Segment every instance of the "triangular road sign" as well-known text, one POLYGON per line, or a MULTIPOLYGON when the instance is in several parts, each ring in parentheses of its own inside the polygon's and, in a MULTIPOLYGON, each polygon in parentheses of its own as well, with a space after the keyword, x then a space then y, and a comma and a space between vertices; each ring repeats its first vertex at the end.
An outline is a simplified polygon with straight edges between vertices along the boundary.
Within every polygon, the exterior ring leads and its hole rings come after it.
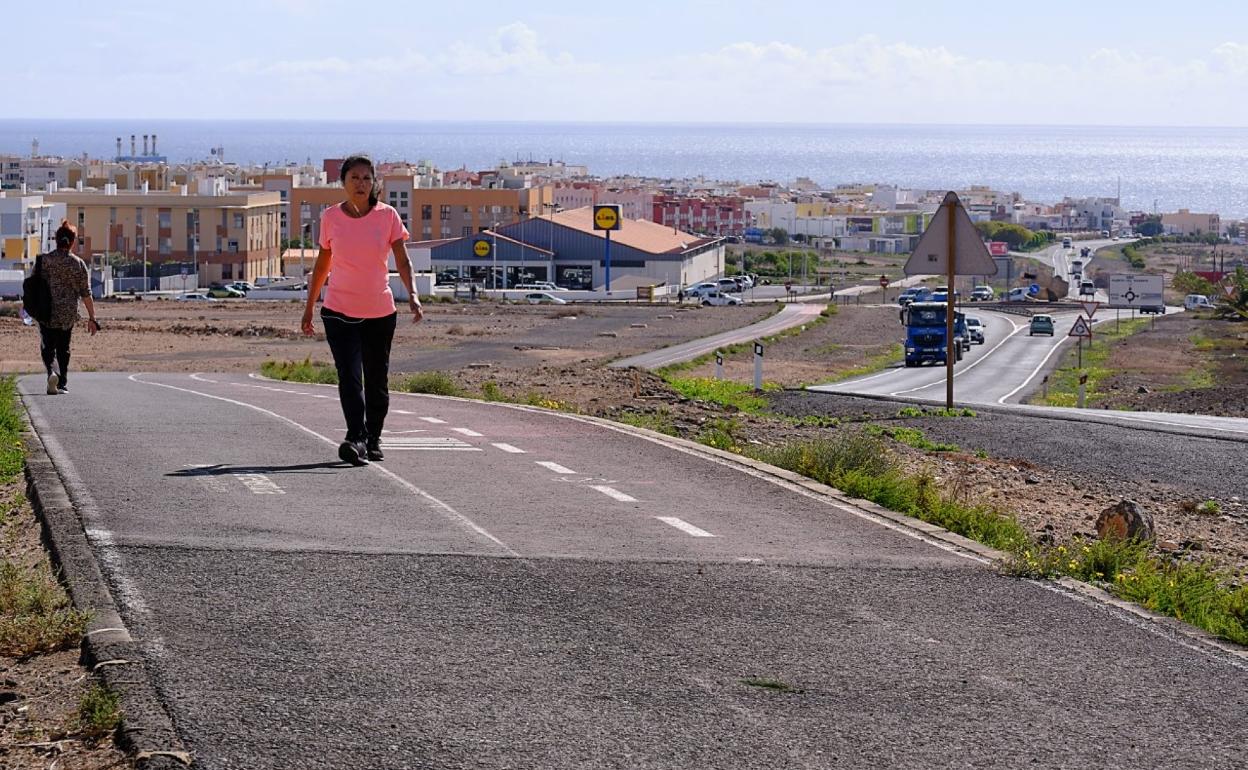
POLYGON ((954 192, 950 191, 920 239, 904 268, 905 275, 947 275, 949 271, 949 232, 951 217, 954 234, 954 275, 996 276, 997 267, 975 226, 954 192))
POLYGON ((1085 314, 1088 319, 1092 319, 1100 303, 1095 301, 1081 301, 1080 303, 1085 314))
POLYGON ((1232 283, 1228 283, 1223 286, 1223 291, 1228 298, 1232 298, 1236 290, 1236 286, 1232 283))
POLYGON ((1076 319, 1071 329, 1067 335, 1071 337, 1086 337, 1090 339, 1092 335, 1091 329, 1089 325, 1088 320, 1079 315, 1076 319))

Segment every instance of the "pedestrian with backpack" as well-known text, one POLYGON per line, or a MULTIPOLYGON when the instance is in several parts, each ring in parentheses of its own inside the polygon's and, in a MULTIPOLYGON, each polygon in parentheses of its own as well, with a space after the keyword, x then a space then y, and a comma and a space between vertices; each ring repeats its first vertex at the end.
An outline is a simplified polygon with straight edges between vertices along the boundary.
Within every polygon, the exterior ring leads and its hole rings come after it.
POLYGON ((36 271, 46 281, 50 305, 45 314, 35 316, 40 328, 41 354, 47 376, 47 395, 55 395, 68 393, 68 372, 72 332, 79 319, 79 299, 85 305, 88 315, 87 330, 92 337, 100 330, 91 294, 89 271, 82 259, 71 252, 78 238, 76 229, 64 220, 55 232, 56 250, 38 257, 36 271))
POLYGON ((385 459, 379 442, 389 407, 388 376, 391 347, 398 315, 389 281, 388 259, 393 255, 397 272, 408 294, 408 306, 414 324, 423 318, 423 310, 413 284, 411 265, 404 246, 410 235, 396 210, 377 199, 380 191, 372 161, 367 156, 355 155, 344 160, 339 173, 346 199, 340 204, 326 209, 321 216, 319 252, 308 285, 308 293, 301 324, 302 333, 312 336, 315 304, 332 273, 320 313, 337 372, 340 402, 347 426, 345 439, 339 446, 339 459, 356 467, 385 459))

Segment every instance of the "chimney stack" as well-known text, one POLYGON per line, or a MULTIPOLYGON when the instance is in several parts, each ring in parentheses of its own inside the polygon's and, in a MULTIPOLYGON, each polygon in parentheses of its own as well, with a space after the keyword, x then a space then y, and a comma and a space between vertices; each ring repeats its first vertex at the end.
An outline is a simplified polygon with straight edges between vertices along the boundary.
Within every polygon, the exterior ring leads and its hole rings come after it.
POLYGON ((118 136, 116 139, 116 157, 120 158, 122 154, 122 137, 118 136))
POLYGON ((148 135, 144 134, 146 135, 142 135, 143 141, 143 155, 146 156, 149 154, 148 149, 148 135))
POLYGON ((157 135, 153 133, 151 136, 152 141, 152 145, 151 152, 154 157, 157 153, 156 145, 157 135))
POLYGON ((130 138, 131 150, 131 155, 132 157, 137 154, 136 149, 136 136, 132 134, 130 138))

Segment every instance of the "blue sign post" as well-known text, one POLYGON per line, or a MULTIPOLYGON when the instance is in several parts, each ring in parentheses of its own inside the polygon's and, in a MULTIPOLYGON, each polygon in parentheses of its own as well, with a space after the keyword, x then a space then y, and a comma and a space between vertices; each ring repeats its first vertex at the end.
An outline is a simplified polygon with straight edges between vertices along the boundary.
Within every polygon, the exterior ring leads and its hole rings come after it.
POLYGON ((618 204, 602 204, 593 206, 593 215, 594 229, 605 231, 605 252, 604 263, 606 292, 611 292, 610 264, 610 253, 611 231, 621 229, 622 219, 622 207, 618 204))

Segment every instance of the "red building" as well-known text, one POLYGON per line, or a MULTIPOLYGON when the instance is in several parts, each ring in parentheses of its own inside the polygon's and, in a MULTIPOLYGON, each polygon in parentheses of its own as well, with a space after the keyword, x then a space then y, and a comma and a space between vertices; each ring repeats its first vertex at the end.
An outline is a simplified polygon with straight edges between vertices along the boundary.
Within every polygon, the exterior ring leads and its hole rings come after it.
POLYGON ((749 223, 745 207, 746 198, 736 196, 713 196, 707 195, 691 196, 667 194, 655 194, 653 206, 653 222, 684 231, 718 236, 743 235, 749 223))

